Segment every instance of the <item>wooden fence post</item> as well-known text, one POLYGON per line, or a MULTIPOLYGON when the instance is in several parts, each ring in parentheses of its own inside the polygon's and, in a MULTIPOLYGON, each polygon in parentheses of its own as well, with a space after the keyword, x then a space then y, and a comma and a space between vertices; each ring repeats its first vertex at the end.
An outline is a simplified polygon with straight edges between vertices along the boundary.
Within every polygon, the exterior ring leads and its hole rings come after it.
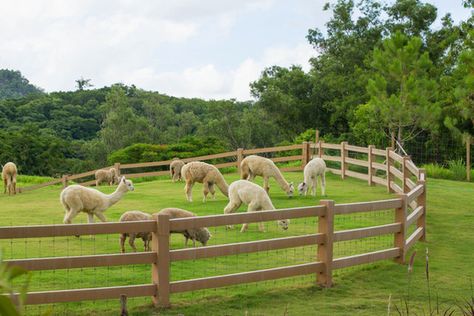
POLYGON ((319 143, 319 139, 320 133, 318 129, 316 129, 315 136, 315 144, 318 144, 319 143))
POLYGON ((303 169, 310 160, 310 153, 311 149, 310 148, 310 143, 306 141, 302 143, 302 167, 303 169))
POLYGON ((241 174, 241 163, 243 159, 243 148, 238 148, 237 151, 237 167, 239 175, 241 174))
POLYGON ((156 253, 156 262, 152 264, 152 281, 157 287, 157 293, 153 298, 153 302, 157 307, 170 307, 170 255, 169 250, 170 226, 169 215, 158 214, 157 218, 157 227, 156 231, 152 232, 152 251, 156 253))
POLYGON ((117 176, 120 177, 120 163, 115 163, 114 166, 116 173, 117 176))
POLYGON ((410 156, 403 156, 402 159, 402 174, 403 172, 402 181, 402 189, 404 193, 406 193, 410 192, 410 188, 408 187, 407 180, 409 174, 407 166, 407 161, 411 159, 410 156))
POLYGON ((391 148, 394 149, 396 148, 395 139, 395 133, 393 130, 391 133, 391 148))
POLYGON ((369 145, 368 148, 368 184, 369 186, 373 186, 374 185, 373 180, 374 173, 373 162, 375 158, 374 154, 373 153, 373 148, 376 146, 372 145, 369 145))
POLYGON ((345 147, 347 144, 347 142, 341 142, 341 178, 344 179, 345 179, 345 171, 347 170, 346 159, 348 152, 345 148, 345 147))
POLYGON ((466 178, 469 183, 471 180, 471 161, 470 148, 472 140, 470 135, 469 134, 466 138, 466 178))
POLYGON ((127 296, 123 294, 119 296, 121 297, 120 298, 121 310, 120 316, 128 316, 129 314, 127 308, 127 296))
MULTIPOLYGON (((417 199, 417 205, 419 206, 423 206, 423 212, 422 214, 417 221, 417 227, 423 227, 423 233, 421 237, 420 238, 421 241, 426 241, 426 215, 427 211, 426 196, 426 189, 427 191, 426 182, 426 178, 425 176, 421 178, 423 179, 418 180, 416 184, 422 184, 423 186, 423 192, 417 199)), ((426 175, 425 174, 425 169, 420 169, 420 174, 426 175)))
POLYGON ((318 157, 321 158, 322 158, 322 157, 324 154, 324 150, 322 145, 323 141, 321 140, 319 140, 318 145, 318 157))
POLYGON ((64 189, 65 188, 68 186, 68 177, 67 175, 63 175, 61 181, 64 189))
POLYGON ((386 150, 386 173, 387 187, 387 191, 388 193, 392 193, 393 191, 391 188, 392 175, 390 170, 391 164, 390 152, 392 149, 391 147, 387 147, 386 150))
POLYGON ((320 205, 326 206, 325 210, 325 214, 319 217, 318 224, 318 232, 326 235, 325 241, 323 244, 319 244, 318 247, 317 259, 324 264, 322 271, 318 273, 317 278, 317 282, 320 286, 327 287, 332 287, 332 273, 333 251, 334 222, 334 200, 321 200, 320 205))
POLYGON ((394 247, 400 248, 400 256, 395 259, 395 261, 401 264, 405 264, 405 259, 406 253, 405 249, 406 239, 406 231, 407 209, 408 205, 407 204, 407 194, 399 194, 399 196, 402 200, 402 204, 401 207, 395 210, 395 222, 400 223, 401 225, 401 229, 399 233, 395 233, 394 240, 394 247))

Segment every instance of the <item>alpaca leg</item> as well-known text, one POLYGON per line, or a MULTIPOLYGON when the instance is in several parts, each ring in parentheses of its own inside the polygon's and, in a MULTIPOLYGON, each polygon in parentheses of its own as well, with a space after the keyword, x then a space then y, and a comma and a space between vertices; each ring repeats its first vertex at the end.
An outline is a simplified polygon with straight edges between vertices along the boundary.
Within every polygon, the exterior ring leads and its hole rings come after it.
POLYGON ((188 181, 187 179, 185 187, 185 191, 187 198, 188 201, 191 202, 192 202, 192 188, 194 184, 192 181, 188 181))
POLYGON ((121 234, 120 237, 120 248, 122 253, 125 253, 125 246, 124 246, 127 236, 126 234, 121 234))
POLYGON ((14 181, 13 184, 13 194, 16 194, 16 181, 14 181))
POLYGON ((137 252, 137 250, 134 242, 136 237, 136 234, 132 233, 129 236, 129 244, 132 248, 134 252, 137 252))
POLYGON ((4 194, 8 193, 7 192, 7 180, 5 179, 3 179, 4 183, 4 194))
POLYGON ((322 195, 325 196, 326 196, 325 190, 326 188, 326 183, 325 174, 324 172, 321 176, 321 187, 322 195))
POLYGON ((88 223, 94 223, 94 218, 92 213, 87 213, 88 221, 88 223))
POLYGON ((214 185, 215 184, 211 183, 209 185, 209 190, 212 196, 212 199, 215 200, 215 190, 214 185))
MULTIPOLYGON (((239 199, 238 201, 229 201, 229 202, 225 208, 224 210, 224 214, 229 214, 234 212, 239 208, 242 203, 243 202, 239 199)), ((233 227, 233 225, 227 225, 226 229, 232 229, 233 227)))
POLYGON ((209 183, 207 181, 203 181, 203 202, 206 202, 207 196, 209 192, 209 183))
POLYGON ((317 177, 316 177, 312 179, 312 196, 316 196, 317 186, 317 179, 318 181, 317 177))
POLYGON ((189 246, 188 245, 188 242, 189 238, 185 236, 185 247, 189 246))
POLYGON ((250 170, 247 178, 248 181, 253 181, 255 178, 255 174, 253 174, 250 170))
MULTIPOLYGON (((248 206, 247 212, 254 212, 258 210, 256 203, 251 202, 248 206)), ((242 227, 240 232, 242 233, 246 231, 248 228, 248 223, 244 223, 242 227)))

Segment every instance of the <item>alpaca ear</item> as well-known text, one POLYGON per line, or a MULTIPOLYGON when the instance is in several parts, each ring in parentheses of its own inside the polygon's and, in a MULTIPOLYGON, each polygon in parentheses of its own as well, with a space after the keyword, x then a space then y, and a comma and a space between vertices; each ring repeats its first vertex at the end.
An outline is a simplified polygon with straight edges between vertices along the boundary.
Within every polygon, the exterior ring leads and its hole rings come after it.
POLYGON ((122 176, 120 180, 120 181, 125 183, 125 176, 122 176))

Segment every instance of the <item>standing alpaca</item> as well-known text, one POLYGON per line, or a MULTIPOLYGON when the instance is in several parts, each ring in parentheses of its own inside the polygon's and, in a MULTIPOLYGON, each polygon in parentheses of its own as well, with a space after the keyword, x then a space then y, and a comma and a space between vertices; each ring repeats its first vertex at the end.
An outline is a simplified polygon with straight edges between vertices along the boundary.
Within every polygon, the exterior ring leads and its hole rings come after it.
MULTIPOLYGON (((229 202, 224 211, 225 214, 233 213, 235 211, 244 203, 248 205, 247 212, 252 212, 264 210, 273 210, 275 209, 266 191, 258 185, 246 180, 237 180, 229 185, 229 202)), ((287 231, 290 222, 289 218, 284 220, 277 220, 278 225, 287 231)), ((246 223, 241 227, 241 232, 245 232, 249 225, 246 223)), ((260 221, 259 226, 259 230, 264 232, 264 225, 260 221)), ((231 225, 226 228, 232 228, 231 225)))
MULTIPOLYGON (((193 247, 195 247, 195 242, 199 241, 204 247, 212 236, 208 229, 204 227, 199 228, 193 228, 182 230, 170 231, 170 233, 177 233, 182 234, 185 238, 185 246, 187 246, 188 240, 191 239, 193 243, 193 247)), ((153 214, 152 218, 156 220, 158 215, 161 214, 167 215, 171 218, 169 219, 196 217, 196 215, 189 211, 177 208, 167 208, 160 210, 160 212, 153 214)))
POLYGON ((220 172, 215 166, 203 162, 199 162, 191 162, 183 166, 181 170, 181 176, 185 179, 186 183, 185 190, 188 201, 192 203, 192 188, 195 182, 203 183, 203 192, 204 196, 203 200, 205 203, 208 192, 210 192, 214 200, 215 196, 214 183, 218 186, 221 192, 227 197, 228 195, 228 185, 225 180, 223 176, 220 172))
POLYGON ((89 224, 94 222, 94 215, 98 217, 103 222, 107 221, 103 213, 107 209, 118 202, 126 192, 135 190, 132 181, 126 180, 124 176, 120 180, 116 190, 111 194, 107 195, 95 189, 86 187, 79 185, 71 185, 63 190, 60 195, 60 201, 65 210, 64 224, 68 224, 72 223, 72 219, 77 216, 79 212, 83 212, 87 213, 89 224))
POLYGON ((298 190, 300 195, 304 194, 306 197, 309 187, 313 188, 312 189, 312 195, 316 197, 317 180, 319 175, 321 178, 321 192, 324 197, 325 195, 325 191, 326 183, 325 179, 326 165, 323 159, 319 158, 314 158, 305 166, 304 171, 304 181, 298 185, 298 190))
POLYGON ((183 161, 178 158, 174 158, 170 165, 170 175, 172 179, 173 182, 180 181, 182 180, 181 174, 181 170, 182 168, 185 164, 183 161))
POLYGON ((262 157, 254 155, 250 155, 243 159, 241 163, 241 179, 244 179, 252 181, 256 176, 262 176, 264 180, 264 189, 269 193, 269 178, 272 177, 276 180, 282 189, 286 192, 289 197, 292 197, 294 190, 293 183, 288 183, 284 178, 280 171, 273 161, 267 158, 262 157))
MULTIPOLYGON (((144 245, 144 251, 150 251, 150 244, 152 237, 152 232, 139 232, 137 233, 122 233, 120 236, 120 242, 121 252, 125 254, 125 242, 127 237, 129 237, 129 244, 132 248, 135 253, 137 250, 134 242, 136 238, 142 238, 144 245)), ((121 222, 133 221, 152 220, 152 215, 137 210, 132 211, 128 211, 122 214, 119 220, 121 222)))
POLYGON ((111 168, 107 170, 106 169, 102 169, 98 170, 95 172, 96 186, 97 188, 102 182, 106 182, 110 185, 117 184, 119 180, 117 173, 115 168, 111 168))
POLYGON ((16 185, 17 169, 16 165, 12 162, 8 162, 3 166, 2 173, 2 177, 4 184, 4 194, 6 194, 8 188, 8 193, 9 195, 14 194, 16 194, 16 185))

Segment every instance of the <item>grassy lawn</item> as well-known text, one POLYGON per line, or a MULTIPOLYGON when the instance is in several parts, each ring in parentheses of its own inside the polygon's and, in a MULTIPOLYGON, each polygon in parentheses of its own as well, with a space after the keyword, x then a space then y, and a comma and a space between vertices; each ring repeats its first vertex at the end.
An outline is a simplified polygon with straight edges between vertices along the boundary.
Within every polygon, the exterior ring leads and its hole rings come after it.
MULTIPOLYGON (((133 315, 246 315, 322 315, 379 315, 387 313, 388 296, 392 295, 394 302, 400 306, 400 300, 407 290, 407 268, 389 261, 343 269, 335 272, 335 286, 330 289, 321 289, 314 285, 315 275, 171 295, 172 309, 162 311, 152 308, 150 298, 129 299, 129 308, 133 315)), ((411 305, 427 308, 428 300, 424 270, 424 249, 428 246, 430 254, 431 292, 433 300, 438 295, 442 306, 451 305, 470 296, 470 279, 474 273, 474 233, 474 184, 444 180, 428 179, 428 243, 419 243, 415 248, 417 252, 411 284, 411 305)), ((136 183, 136 188, 105 213, 109 221, 116 221, 125 210, 138 210, 153 213, 165 207, 182 207, 200 215, 221 214, 228 200, 218 191, 215 199, 202 203, 202 186, 196 185, 193 191, 194 203, 185 201, 183 183, 172 183, 169 179, 149 182, 136 183)), ((282 266, 314 261, 317 247, 300 247, 292 249, 171 263, 172 281, 282 266)), ((147 264, 121 267, 91 268, 37 272, 33 274, 30 290, 45 290, 150 283, 150 268, 147 264)), ((6 258, 24 258, 88 254, 119 253, 118 235, 104 235, 93 238, 89 236, 10 240, 0 240, 0 245, 6 258)), ((0 225, 62 224, 64 212, 59 202, 60 185, 9 197, 0 195, 0 225)), ((267 233, 258 232, 256 224, 251 224, 248 232, 241 234, 238 227, 228 231, 223 227, 210 228, 213 235, 210 245, 313 233, 317 231, 317 220, 313 218, 291 220, 289 231, 279 230, 275 222, 266 223, 267 233)), ((353 179, 340 180, 337 176, 327 175, 327 198, 340 203, 390 198, 383 186, 369 187, 365 182, 353 179)), ((82 315, 87 314, 116 315, 119 307, 117 300, 54 305, 50 307, 28 307, 27 314, 36 314, 52 308, 54 314, 82 315)), ((393 236, 388 235, 360 240, 336 243, 334 249, 336 257, 393 247, 393 236)), ((336 230, 389 223, 393 221, 393 209, 374 213, 361 213, 356 215, 338 216, 335 221, 336 230)), ((292 207, 319 204, 319 197, 297 197, 290 199, 278 188, 275 182, 271 182, 271 198, 277 208, 292 207)), ((288 180, 297 184, 302 178, 302 172, 285 173, 288 180)), ((184 247, 183 236, 173 236, 171 243, 173 249, 184 247)), ((74 223, 86 222, 85 213, 73 219, 74 223)), ((226 174, 228 183, 237 179, 237 174, 226 174)), ((113 187, 100 187, 103 192, 113 192, 113 187)), ((139 250, 143 249, 142 241, 136 241, 139 250)))

